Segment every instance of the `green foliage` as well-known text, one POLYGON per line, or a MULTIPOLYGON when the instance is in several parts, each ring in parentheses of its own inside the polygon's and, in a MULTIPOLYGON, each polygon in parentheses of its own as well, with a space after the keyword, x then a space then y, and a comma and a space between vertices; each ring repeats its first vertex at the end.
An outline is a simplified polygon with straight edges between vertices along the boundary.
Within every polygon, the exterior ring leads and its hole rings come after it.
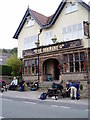
POLYGON ((80 84, 80 90, 83 90, 83 86, 84 85, 80 84))
POLYGON ((0 52, 3 53, 10 53, 10 49, 6 49, 2 48, 4 49, 0 49, 0 52))
POLYGON ((3 75, 10 76, 12 72, 12 67, 11 66, 1 65, 0 66, 0 75, 3 75))
POLYGON ((13 72, 12 70, 12 75, 15 76, 21 75, 21 71, 20 71, 22 64, 22 62, 18 59, 16 54, 13 54, 13 56, 12 54, 10 58, 8 58, 7 63, 10 67, 11 65, 13 72))
POLYGON ((4 53, 17 54, 17 47, 16 47, 12 49, 0 49, 0 53, 4 54, 2 53, 4 53))
POLYGON ((10 53, 13 54, 17 54, 17 48, 14 48, 10 50, 10 53))

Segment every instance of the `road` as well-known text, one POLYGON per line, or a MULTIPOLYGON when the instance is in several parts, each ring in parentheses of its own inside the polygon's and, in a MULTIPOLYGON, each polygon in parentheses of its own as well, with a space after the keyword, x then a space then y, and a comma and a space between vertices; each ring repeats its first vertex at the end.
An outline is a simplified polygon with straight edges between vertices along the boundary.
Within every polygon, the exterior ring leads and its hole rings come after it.
POLYGON ((42 100, 36 101, 30 101, 18 100, 3 98, 2 103, 2 117, 7 118, 88 118, 88 111, 87 106, 82 105, 68 104, 62 103, 50 102, 40 101, 42 100))

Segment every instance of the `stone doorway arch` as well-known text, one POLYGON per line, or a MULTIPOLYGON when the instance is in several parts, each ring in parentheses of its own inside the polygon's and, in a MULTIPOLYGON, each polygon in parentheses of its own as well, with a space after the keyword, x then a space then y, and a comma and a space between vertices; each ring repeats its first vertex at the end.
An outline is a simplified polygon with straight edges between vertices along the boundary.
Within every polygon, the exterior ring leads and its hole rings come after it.
POLYGON ((42 65, 43 69, 42 67, 43 71, 43 80, 46 81, 59 80, 59 71, 58 67, 59 61, 57 59, 53 58, 48 58, 50 59, 46 59, 43 63, 43 67, 42 65))

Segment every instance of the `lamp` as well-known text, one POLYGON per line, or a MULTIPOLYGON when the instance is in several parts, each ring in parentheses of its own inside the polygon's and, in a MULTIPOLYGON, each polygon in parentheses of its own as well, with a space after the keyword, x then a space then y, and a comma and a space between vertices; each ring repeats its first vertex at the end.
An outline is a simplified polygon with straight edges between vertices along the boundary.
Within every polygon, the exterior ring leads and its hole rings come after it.
POLYGON ((53 35, 55 36, 51 39, 53 42, 54 43, 56 43, 57 39, 56 35, 53 35))
POLYGON ((40 44, 40 42, 38 41, 36 41, 35 44, 37 47, 38 48, 40 44))

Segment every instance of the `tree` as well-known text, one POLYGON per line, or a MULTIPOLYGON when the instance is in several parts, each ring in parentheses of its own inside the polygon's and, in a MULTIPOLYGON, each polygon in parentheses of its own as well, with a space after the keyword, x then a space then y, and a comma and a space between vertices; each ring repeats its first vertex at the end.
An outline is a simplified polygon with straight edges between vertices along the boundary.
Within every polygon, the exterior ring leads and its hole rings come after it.
POLYGON ((7 63, 7 64, 12 67, 13 72, 12 73, 13 76, 16 76, 21 75, 21 70, 20 72, 22 64, 21 60, 18 59, 16 54, 14 54, 10 56, 12 57, 8 58, 7 63))
POLYGON ((17 48, 14 48, 10 50, 10 53, 13 54, 17 54, 17 48))

